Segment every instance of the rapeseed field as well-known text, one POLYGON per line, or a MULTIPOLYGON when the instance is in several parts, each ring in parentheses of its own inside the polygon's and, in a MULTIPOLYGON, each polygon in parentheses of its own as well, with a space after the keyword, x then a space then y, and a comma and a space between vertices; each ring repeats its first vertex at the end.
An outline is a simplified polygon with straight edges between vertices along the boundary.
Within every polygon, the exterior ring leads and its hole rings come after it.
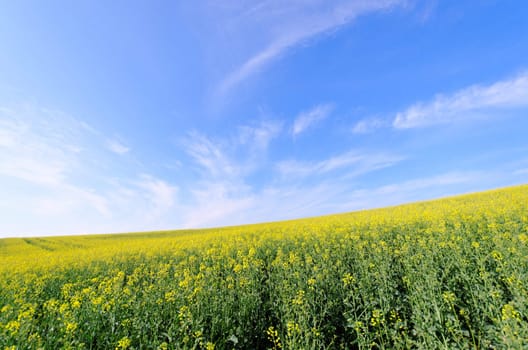
POLYGON ((499 190, 381 209, 292 221, 203 230, 0 240, 0 349, 372 349, 528 349, 528 186, 518 186, 499 190))

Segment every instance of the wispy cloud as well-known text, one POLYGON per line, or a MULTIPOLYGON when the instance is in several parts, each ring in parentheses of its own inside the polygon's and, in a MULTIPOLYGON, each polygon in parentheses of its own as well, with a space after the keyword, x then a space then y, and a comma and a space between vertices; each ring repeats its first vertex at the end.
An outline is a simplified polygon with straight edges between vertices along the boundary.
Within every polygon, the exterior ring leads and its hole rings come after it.
POLYGON ((205 135, 195 131, 191 131, 183 141, 183 145, 186 152, 190 157, 193 163, 197 165, 202 172, 204 176, 221 177, 229 177, 237 175, 239 172, 239 167, 233 163, 225 153, 223 149, 223 145, 215 142, 205 135))
POLYGON ((98 131, 82 122, 62 112, 27 105, 0 109, 0 187, 9 199, 9 205, 2 209, 7 218, 0 223, 0 235, 18 235, 26 232, 34 234, 67 234, 87 232, 123 231, 132 229, 153 228, 176 204, 178 187, 156 176, 143 174, 137 164, 132 165, 110 158, 105 148, 107 138, 98 131))
MULTIPOLYGON (((17 110, 5 108, 0 109, 0 174, 25 180, 36 184, 51 185, 57 184, 63 181, 71 167, 75 166, 74 157, 79 148, 73 141, 62 132, 58 132, 48 121, 37 120, 30 122, 27 116, 43 112, 26 106, 17 110)), ((71 123, 65 128, 72 127, 71 120, 67 120, 71 123)))
MULTIPOLYGON (((389 153, 354 150, 316 161, 282 160, 273 159, 269 162, 256 161, 265 155, 270 144, 283 131, 281 122, 267 121, 237 128, 234 135, 213 139, 204 134, 193 132, 189 134, 183 143, 185 149, 189 156, 190 166, 195 166, 200 169, 199 177, 186 188, 188 195, 186 203, 180 207, 183 227, 200 227, 282 219, 300 216, 315 215, 322 210, 326 212, 335 207, 334 199, 350 189, 353 183, 350 179, 394 165, 404 160, 403 156, 389 153), (256 184, 250 179, 256 174, 264 175, 265 180, 256 184)), ((328 112, 331 107, 322 105, 302 115, 310 115, 310 120, 328 112)))
POLYGON ((116 139, 108 139, 106 142, 106 147, 112 152, 116 154, 121 155, 128 153, 131 150, 120 141, 116 139))
POLYGON ((62 183, 52 188, 47 188, 46 194, 35 196, 32 200, 32 205, 29 209, 42 216, 49 216, 51 218, 60 216, 67 217, 71 215, 75 212, 83 211, 90 216, 92 210, 105 219, 111 218, 113 214, 110 208, 111 204, 108 198, 95 191, 66 183, 62 183))
POLYGON ((460 172, 448 172, 426 177, 413 178, 399 182, 391 183, 377 187, 367 187, 356 189, 352 189, 347 193, 339 204, 342 207, 335 207, 336 211, 344 210, 349 211, 361 209, 375 208, 403 203, 420 200, 435 198, 459 193, 461 186, 467 188, 468 183, 472 185, 474 190, 482 190, 486 188, 486 184, 489 180, 486 174, 474 171, 460 172))
MULTIPOLYGON (((235 179, 212 179, 203 182, 193 190, 194 202, 183 209, 184 214, 183 227, 203 227, 242 223, 287 219, 340 212, 398 204, 403 202, 453 194, 470 184, 475 185, 474 189, 481 189, 486 180, 486 174, 475 172, 448 172, 434 176, 414 178, 377 187, 361 187, 357 181, 350 181, 350 176, 358 176, 397 164, 405 158, 398 155, 367 152, 350 151, 330 158, 312 162, 301 162, 295 160, 280 162, 275 169, 285 176, 277 181, 265 183, 263 187, 248 186, 243 175, 235 179), (300 179, 313 176, 317 177, 317 182, 289 181, 290 178, 300 179)), ((489 176, 494 178, 496 174, 489 176)))
POLYGON ((242 145, 248 145, 252 148, 259 151, 266 151, 271 141, 275 138, 281 133, 283 128, 283 124, 281 121, 271 120, 267 120, 255 125, 246 125, 239 127, 238 139, 242 145))
POLYGON ((221 82, 219 90, 221 94, 226 92, 261 70, 268 64, 293 48, 323 34, 334 31, 349 23, 359 16, 378 11, 386 10, 398 4, 405 3, 401 0, 340 0, 328 1, 318 0, 305 2, 301 1, 287 2, 276 0, 270 0, 259 3, 244 12, 246 22, 258 23, 270 29, 268 44, 246 60, 234 70, 221 82))
POLYGON ((373 192, 381 195, 386 194, 398 193, 413 194, 417 191, 421 191, 427 188, 434 187, 440 187, 448 185, 453 185, 475 181, 483 175, 478 172, 449 172, 433 176, 422 178, 408 180, 400 183, 385 185, 378 188, 373 192))
POLYGON ((251 209, 258 205, 258 198, 254 192, 249 186, 245 184, 243 179, 229 180, 203 181, 194 185, 192 192, 192 202, 182 208, 182 226, 190 228, 233 224, 235 222, 241 222, 250 217, 251 209))
POLYGON ((352 129, 353 134, 365 134, 370 133, 378 129, 390 126, 390 122, 384 119, 376 117, 372 117, 374 118, 369 118, 363 119, 357 122, 352 129))
POLYGON ((361 152, 353 150, 348 152, 316 162, 301 162, 294 160, 284 161, 277 163, 277 170, 282 177, 287 178, 299 179, 308 176, 315 176, 339 170, 343 170, 350 176, 358 176, 373 171, 391 166, 403 160, 405 158, 399 155, 367 152, 361 152))
POLYGON ((151 206, 151 209, 148 213, 149 219, 158 218, 167 213, 175 204, 179 188, 163 180, 148 174, 141 174, 138 180, 133 183, 141 190, 141 194, 151 206))
POLYGON ((523 169, 518 169, 513 172, 514 175, 528 175, 528 168, 521 168, 523 169))
POLYGON ((254 170, 258 163, 263 161, 267 154, 268 148, 271 141, 280 135, 283 129, 283 123, 279 121, 269 120, 247 125, 243 125, 235 128, 235 133, 222 139, 213 139, 201 133, 194 131, 189 133, 182 143, 184 149, 190 157, 192 162, 201 170, 203 176, 207 178, 214 177, 229 178, 240 177, 254 170))
POLYGON ((489 115, 493 109, 503 109, 523 107, 528 106, 528 73, 524 72, 511 79, 499 81, 490 85, 474 85, 449 95, 438 94, 432 101, 415 103, 405 110, 397 114, 393 122, 394 127, 400 129, 423 127, 436 124, 452 122, 473 117, 476 115, 489 115))
POLYGON ((187 202, 181 208, 181 226, 186 227, 200 227, 229 224, 236 222, 249 222, 251 215, 251 209, 258 205, 258 189, 249 184, 248 178, 258 171, 265 171, 268 149, 272 141, 280 135, 283 130, 283 122, 274 120, 265 120, 260 122, 253 123, 233 128, 235 132, 222 138, 213 138, 198 132, 190 132, 182 143, 186 152, 190 158, 190 166, 196 166, 199 170, 199 176, 186 189, 188 193, 187 202))
POLYGON ((295 118, 292 129, 292 135, 296 136, 300 134, 317 123, 328 117, 334 108, 332 104, 320 104, 307 111, 301 113, 295 118))

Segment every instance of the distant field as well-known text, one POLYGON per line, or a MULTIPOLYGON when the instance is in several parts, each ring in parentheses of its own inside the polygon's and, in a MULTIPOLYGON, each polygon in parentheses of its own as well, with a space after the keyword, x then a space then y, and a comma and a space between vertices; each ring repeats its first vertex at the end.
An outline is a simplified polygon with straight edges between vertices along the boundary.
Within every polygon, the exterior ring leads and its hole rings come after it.
POLYGON ((451 349, 464 348, 485 349, 528 348, 528 189, 527 185, 389 208, 292 221, 215 229, 105 235, 11 239, 0 239, 0 349, 281 349, 337 349, 382 348, 451 349))

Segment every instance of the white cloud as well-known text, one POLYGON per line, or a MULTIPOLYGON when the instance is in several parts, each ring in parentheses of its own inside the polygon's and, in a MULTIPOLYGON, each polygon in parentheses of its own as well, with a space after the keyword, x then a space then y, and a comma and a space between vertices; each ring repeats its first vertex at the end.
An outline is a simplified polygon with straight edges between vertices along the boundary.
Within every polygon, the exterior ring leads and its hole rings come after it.
POLYGON ((141 192, 151 206, 152 207, 149 213, 149 217, 158 218, 169 211, 174 206, 176 197, 179 190, 177 186, 172 185, 165 181, 148 174, 142 174, 139 179, 134 183, 141 192))
POLYGON ((141 174, 141 166, 112 158, 102 146, 107 139, 98 131, 84 123, 61 112, 28 105, 11 108, 0 107, 0 188, 3 197, 8 199, 1 209, 6 215, 0 224, 0 235, 16 235, 65 234, 162 228, 174 227, 175 222, 169 214, 177 205, 178 187, 156 176, 141 174))
POLYGON ((401 193, 410 194, 417 191, 421 191, 427 188, 433 187, 437 187, 441 188, 442 186, 453 185, 475 181, 482 175, 477 172, 450 172, 434 176, 423 178, 414 179, 395 184, 384 185, 378 188, 373 192, 377 194, 382 195, 397 193, 401 193))
POLYGON ((114 139, 110 139, 106 141, 106 146, 110 151, 119 155, 122 155, 127 153, 131 150, 123 144, 123 143, 118 140, 114 139))
POLYGON ((232 224, 236 222, 246 222, 251 216, 251 208, 255 208, 259 200, 257 196, 258 190, 248 184, 247 178, 256 172, 261 171, 266 165, 268 149, 272 141, 278 137, 283 130, 283 122, 274 120, 264 120, 264 121, 243 125, 233 129, 234 133, 222 139, 213 139, 197 132, 191 132, 184 141, 183 145, 192 163, 200 169, 200 176, 185 189, 190 193, 186 204, 180 207, 183 227, 200 227, 232 224))
POLYGON ((449 95, 437 95, 432 101, 416 103, 405 110, 397 114, 393 122, 394 127, 400 129, 423 127, 436 124, 452 122, 473 117, 476 115, 486 115, 494 109, 504 109, 522 107, 528 106, 528 73, 523 73, 511 79, 499 81, 490 85, 474 85, 449 95))
POLYGON ((185 150, 195 164, 199 166, 207 177, 211 176, 214 177, 226 176, 230 177, 239 174, 239 168, 234 164, 231 161, 222 149, 222 145, 215 143, 206 136, 194 131, 188 134, 188 136, 183 143, 185 150))
POLYGON ((383 119, 379 118, 366 118, 368 119, 364 119, 357 122, 352 129, 353 134, 364 134, 372 132, 376 130, 390 125, 391 124, 387 121, 383 119))
POLYGON ((28 125, 19 121, 9 117, 10 111, 3 107, 0 111, 0 116, 3 118, 0 118, 0 147, 13 147, 17 143, 21 141, 20 139, 25 131, 28 129, 28 125))
POLYGON ((255 126, 247 126, 247 125, 239 127, 239 133, 238 138, 241 144, 248 145, 252 148, 257 151, 266 151, 271 141, 278 136, 281 132, 283 127, 283 123, 279 121, 275 121, 267 120, 269 121, 264 121, 259 124, 255 126))
POLYGON ((277 170, 283 178, 300 179, 309 176, 316 176, 338 170, 344 170, 350 176, 358 176, 376 170, 394 165, 404 159, 404 157, 392 154, 365 152, 361 153, 357 151, 353 150, 318 162, 301 162, 294 160, 282 161, 277 164, 277 170))
POLYGON ((334 199, 338 198, 352 186, 351 178, 393 165, 401 161, 403 157, 391 154, 351 151, 319 161, 309 162, 301 162, 296 160, 282 161, 270 166, 263 162, 255 162, 255 153, 265 154, 269 144, 282 131, 282 123, 266 122, 260 124, 238 127, 234 137, 213 140, 206 136, 195 132, 189 134, 183 143, 192 163, 201 169, 200 177, 187 186, 188 197, 185 204, 179 207, 183 227, 206 227, 291 218, 318 214, 318 210, 329 210, 335 206, 334 199), (252 175, 261 172, 266 173, 274 169, 280 174, 279 178, 271 178, 260 185, 254 184, 249 179, 252 175), (308 184, 309 178, 316 178, 320 184, 308 184), (250 147, 251 142, 258 146, 250 147))
POLYGON ((371 188, 350 189, 346 191, 341 202, 336 204, 333 211, 348 211, 382 207, 415 201, 432 199, 459 193, 461 188, 467 188, 473 186, 473 191, 482 190, 486 188, 483 184, 490 180, 493 176, 486 177, 487 174, 476 172, 448 172, 442 174, 426 177, 417 178, 371 188))
POLYGON ((333 105, 329 104, 320 104, 311 109, 311 110, 300 113, 296 118, 293 124, 292 132, 293 136, 295 136, 303 132, 307 129, 311 127, 318 122, 328 117, 333 109, 333 105))
POLYGON ((92 190, 85 189, 67 184, 61 184, 56 188, 54 188, 51 196, 49 193, 45 196, 36 196, 33 202, 33 209, 37 214, 50 217, 67 216, 77 211, 88 211, 92 210, 106 218, 110 218, 112 214, 109 201, 108 199, 92 190))
POLYGON ((528 168, 522 168, 524 169, 519 169, 514 171, 513 174, 516 175, 528 175, 528 168))
POLYGON ((214 139, 196 132, 189 133, 182 145, 190 157, 190 166, 196 166, 201 170, 198 177, 185 186, 186 198, 178 208, 181 218, 181 227, 205 227, 291 218, 300 216, 317 215, 322 210, 327 213, 338 204, 333 202, 353 186, 352 178, 394 165, 404 159, 401 155, 380 153, 351 151, 318 161, 304 161, 292 160, 269 163, 254 160, 262 160, 272 141, 281 133, 282 123, 269 121, 236 128, 234 135, 214 139), (253 174, 269 174, 269 179, 257 184, 250 180, 253 174), (280 175, 274 178, 273 169, 280 175), (318 184, 313 185, 313 179, 317 180, 318 184))
POLYGON ((257 205, 258 200, 250 187, 245 184, 241 178, 233 181, 205 181, 198 183, 192 191, 192 202, 183 208, 182 226, 187 228, 226 225, 238 222, 244 222, 244 218, 250 217, 251 209, 257 205))
MULTIPOLYGON (((268 64, 293 48, 323 34, 334 31, 349 23, 359 16, 378 11, 386 10, 405 1, 401 0, 339 0, 329 1, 323 0, 286 2, 278 0, 263 1, 247 10, 242 7, 246 4, 241 1, 242 11, 243 23, 254 23, 265 28, 269 28, 266 36, 269 37, 267 45, 261 48, 227 76, 222 82, 219 90, 222 94, 228 91, 240 83, 261 70, 268 64)), ((248 28, 238 28, 239 31, 244 31, 248 28)))
POLYGON ((231 224, 235 222, 245 222, 244 218, 250 218, 250 208, 254 208, 258 200, 256 196, 256 190, 246 183, 247 177, 263 168, 270 143, 282 132, 283 122, 269 120, 249 125, 244 125, 234 129, 236 133, 223 139, 213 140, 205 135, 192 131, 183 142, 185 150, 190 157, 191 162, 200 169, 200 176, 187 189, 189 193, 188 203, 180 208, 183 227, 200 227, 231 224))
POLYGON ((265 159, 270 142, 282 132, 283 126, 282 122, 269 120, 250 125, 246 125, 235 128, 236 132, 230 137, 214 140, 207 136, 195 131, 189 133, 182 143, 185 151, 190 156, 191 160, 201 171, 201 175, 205 178, 239 178, 255 170, 265 159))
POLYGON ((31 122, 25 117, 20 117, 20 113, 25 116, 39 111, 23 108, 19 111, 12 109, 3 108, 0 112, 0 174, 24 180, 32 183, 53 185, 62 182, 70 169, 74 165, 73 154, 78 148, 74 146, 72 140, 48 125, 49 123, 38 120, 31 122))

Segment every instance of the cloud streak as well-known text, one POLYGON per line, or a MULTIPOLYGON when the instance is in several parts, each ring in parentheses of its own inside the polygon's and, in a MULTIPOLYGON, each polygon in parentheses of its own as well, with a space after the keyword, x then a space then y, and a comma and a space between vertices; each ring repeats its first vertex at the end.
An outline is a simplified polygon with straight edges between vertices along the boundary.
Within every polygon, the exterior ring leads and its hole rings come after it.
POLYGON ((366 118, 368 119, 364 119, 357 122, 352 129, 353 134, 365 134, 373 132, 378 129, 390 126, 389 122, 381 118, 366 118))
POLYGON ((87 232, 121 231, 156 227, 157 222, 176 206, 178 187, 152 175, 142 174, 136 164, 131 167, 123 160, 116 160, 110 157, 104 135, 93 128, 87 128, 86 124, 61 112, 28 105, 11 108, 0 107, 0 186, 3 196, 9 199, 9 205, 2 209, 7 218, 0 223, 0 235, 49 234, 67 234, 87 232))
POLYGON ((220 94, 225 94, 245 80, 261 71, 264 67, 290 50, 312 39, 336 30, 352 21, 359 16, 374 12, 386 10, 404 2, 400 0, 351 0, 296 2, 287 2, 276 0, 262 2, 248 11, 243 15, 250 18, 252 22, 259 23, 270 28, 276 28, 276 30, 271 29, 269 43, 262 49, 250 57, 223 79, 219 88, 220 94))
POLYGON ((275 138, 279 136, 282 131, 283 127, 283 123, 281 121, 269 120, 267 121, 263 121, 259 124, 251 126, 245 125, 238 128, 239 130, 238 141, 243 145, 249 145, 249 147, 255 151, 266 151, 271 141, 275 138))
POLYGON ((123 155, 129 152, 131 150, 121 142, 119 140, 113 139, 108 139, 106 143, 106 147, 112 152, 119 155, 123 155))
POLYGON ((397 114, 392 123, 393 127, 397 129, 405 129, 423 127, 439 124, 453 122, 470 118, 475 115, 486 114, 495 109, 508 109, 528 106, 528 73, 524 72, 511 79, 499 81, 489 85, 474 85, 449 95, 438 94, 433 100, 426 102, 419 102, 412 105, 405 110, 397 114))
MULTIPOLYGON (((56 185, 64 180, 68 172, 75 163, 73 158, 78 148, 71 139, 45 122, 38 120, 30 122, 26 116, 42 112, 32 108, 24 107, 19 110, 4 108, 0 111, 0 174, 43 185, 56 185)), ((73 126, 71 120, 67 120, 68 124, 67 128, 73 126)))
POLYGON ((231 162, 222 150, 222 146, 214 142, 206 136, 196 131, 191 131, 183 142, 183 146, 186 152, 190 157, 193 163, 199 167, 205 176, 220 177, 230 177, 236 175, 239 171, 238 167, 231 162))
POLYGON ((294 137, 302 133, 319 122, 325 119, 329 116, 333 109, 333 104, 321 104, 316 106, 310 110, 301 113, 295 118, 292 129, 292 134, 294 137))
POLYGON ((200 171, 202 176, 208 178, 214 177, 218 178, 229 179, 242 177, 255 169, 261 163, 265 161, 269 146, 273 139, 277 138, 283 130, 283 123, 279 121, 269 120, 258 123, 239 126, 234 134, 223 139, 213 139, 199 132, 195 131, 189 132, 181 143, 185 151, 193 163, 200 171))
POLYGON ((336 177, 349 179, 373 172, 381 169, 393 166, 405 159, 405 157, 396 154, 367 152, 360 152, 356 150, 352 150, 345 153, 319 161, 311 162, 302 162, 294 160, 288 160, 277 163, 276 169, 283 181, 291 181, 298 182, 308 178, 326 178, 330 177, 336 179, 336 177))

